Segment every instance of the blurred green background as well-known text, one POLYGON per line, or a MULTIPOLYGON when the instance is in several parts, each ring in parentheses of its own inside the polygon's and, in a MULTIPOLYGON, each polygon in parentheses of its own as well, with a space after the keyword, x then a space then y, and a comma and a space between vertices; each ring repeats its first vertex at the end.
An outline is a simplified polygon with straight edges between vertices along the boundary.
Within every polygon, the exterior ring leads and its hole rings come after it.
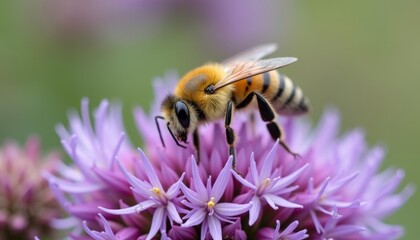
MULTIPOLYGON (((108 98, 122 102, 128 132, 134 144, 140 144, 132 118, 132 108, 138 104, 148 109, 152 99, 151 82, 154 77, 161 76, 168 70, 175 69, 181 74, 209 60, 219 61, 240 50, 266 42, 277 42, 280 48, 276 56, 294 56, 299 58, 298 62, 284 69, 285 73, 301 86, 312 101, 313 111, 308 117, 315 123, 326 106, 336 106, 342 114, 343 133, 355 127, 364 127, 370 146, 379 143, 387 146, 386 166, 395 166, 406 170, 405 183, 420 184, 419 166, 420 102, 417 95, 420 88, 419 73, 420 54, 419 1, 300 1, 266 2, 262 7, 244 2, 242 9, 226 5, 226 11, 222 11, 220 6, 192 3, 188 1, 175 1, 168 6, 163 7, 156 4, 130 6, 134 1, 123 1, 117 6, 98 7, 95 0, 85 1, 75 0, 69 5, 67 0, 10 1, 0 1, 0 141, 11 138, 23 143, 28 135, 37 134, 41 137, 45 149, 60 149, 60 142, 54 131, 55 123, 67 123, 67 112, 71 109, 78 109, 82 97, 89 97, 92 107, 96 106, 102 98, 108 98), (229 17, 239 21, 239 25, 231 24, 229 17)), ((406 206, 389 219, 389 223, 398 223, 406 227, 405 239, 415 239, 420 233, 417 223, 419 194, 412 197, 406 206)))

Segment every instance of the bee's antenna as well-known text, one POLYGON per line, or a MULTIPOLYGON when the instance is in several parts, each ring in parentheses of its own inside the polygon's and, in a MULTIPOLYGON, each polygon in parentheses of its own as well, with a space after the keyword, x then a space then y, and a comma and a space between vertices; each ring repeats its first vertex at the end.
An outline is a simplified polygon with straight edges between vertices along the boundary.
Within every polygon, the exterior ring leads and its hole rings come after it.
POLYGON ((169 126, 169 121, 167 124, 167 128, 175 142, 176 142, 177 146, 181 147, 185 149, 187 148, 187 147, 179 143, 172 131, 169 126))
POLYGON ((161 132, 158 121, 159 119, 163 119, 161 120, 165 119, 161 116, 155 116, 155 122, 159 133, 160 139, 164 148, 166 148, 161 132))

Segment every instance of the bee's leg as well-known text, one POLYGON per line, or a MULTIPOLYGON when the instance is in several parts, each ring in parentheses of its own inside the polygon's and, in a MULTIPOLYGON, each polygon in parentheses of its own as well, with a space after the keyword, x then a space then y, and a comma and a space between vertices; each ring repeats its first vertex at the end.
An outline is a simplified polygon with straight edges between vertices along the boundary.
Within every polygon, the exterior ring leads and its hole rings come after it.
POLYGON ((197 165, 200 161, 200 146, 199 139, 198 128, 196 128, 193 133, 193 143, 196 150, 197 155, 196 162, 197 160, 197 165))
POLYGON ((255 118, 255 112, 251 112, 250 115, 249 121, 250 125, 250 133, 252 137, 255 137, 256 136, 255 129, 255 123, 256 125, 255 118))
POLYGON ((235 139, 235 135, 233 130, 230 126, 232 118, 233 112, 233 105, 232 101, 229 101, 227 105, 227 107, 225 119, 226 139, 227 143, 229 146, 229 155, 233 156, 233 160, 232 165, 233 169, 236 170, 236 158, 234 146, 235 139))
POLYGON ((276 114, 270 103, 265 98, 265 97, 260 94, 254 91, 255 97, 256 95, 259 110, 261 117, 264 122, 268 122, 267 124, 267 128, 272 138, 275 140, 279 139, 280 144, 288 153, 292 155, 296 158, 300 157, 299 154, 293 152, 285 142, 284 140, 285 136, 284 137, 284 132, 280 126, 274 121, 275 119, 276 114))

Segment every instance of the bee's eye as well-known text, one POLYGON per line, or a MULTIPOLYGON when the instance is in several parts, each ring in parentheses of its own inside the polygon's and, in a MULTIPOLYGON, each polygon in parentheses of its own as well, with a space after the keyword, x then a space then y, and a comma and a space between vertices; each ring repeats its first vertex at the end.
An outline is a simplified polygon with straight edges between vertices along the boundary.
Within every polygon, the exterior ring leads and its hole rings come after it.
POLYGON ((189 111, 187 106, 184 102, 180 101, 178 101, 175 106, 175 110, 178 120, 182 126, 183 127, 186 129, 189 127, 190 123, 190 118, 189 111))

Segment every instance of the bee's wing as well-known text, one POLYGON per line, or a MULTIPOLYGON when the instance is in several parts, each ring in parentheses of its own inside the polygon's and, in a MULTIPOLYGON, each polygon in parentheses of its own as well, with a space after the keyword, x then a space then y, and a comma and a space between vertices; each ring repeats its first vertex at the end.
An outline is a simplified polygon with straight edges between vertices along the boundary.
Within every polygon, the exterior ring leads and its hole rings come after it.
POLYGON ((272 43, 268 44, 261 45, 250 49, 249 49, 234 56, 222 62, 223 65, 227 66, 232 65, 239 62, 250 61, 257 61, 270 54, 277 50, 277 45, 272 43))
POLYGON ((266 72, 280 68, 288 65, 298 60, 297 58, 289 57, 280 57, 282 58, 263 59, 265 60, 254 61, 238 62, 234 64, 225 67, 226 74, 227 72, 226 77, 218 82, 215 86, 215 90, 216 90, 225 86, 244 79, 266 72))

